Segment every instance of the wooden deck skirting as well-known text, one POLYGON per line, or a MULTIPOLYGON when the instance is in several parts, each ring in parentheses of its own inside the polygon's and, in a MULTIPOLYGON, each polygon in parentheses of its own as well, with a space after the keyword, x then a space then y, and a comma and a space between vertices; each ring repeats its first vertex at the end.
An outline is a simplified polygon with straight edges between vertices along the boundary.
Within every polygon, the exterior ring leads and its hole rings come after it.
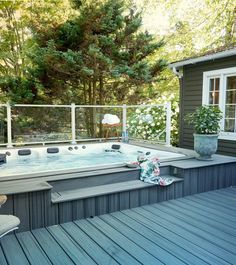
POLYGON ((236 264, 236 187, 217 190, 159 203, 90 218, 20 233, 3 237, 0 242, 0 265, 73 265, 77 264, 86 265, 112 265, 125 264, 136 265, 140 264, 149 265, 157 265, 161 264, 172 265, 203 265, 207 264, 216 265, 225 265, 236 264))
POLYGON ((78 179, 74 172, 71 179, 69 175, 63 178, 59 176, 58 179, 53 177, 6 181, 0 182, 0 193, 4 193, 8 194, 8 201, 0 210, 0 214, 14 214, 20 218, 21 222, 19 231, 25 231, 71 221, 100 215, 113 212, 177 198, 202 192, 224 188, 236 185, 236 162, 230 158, 218 156, 213 162, 201 162, 194 159, 179 161, 174 161, 167 165, 165 163, 161 169, 162 174, 168 174, 176 177, 176 182, 169 186, 163 187, 143 183, 138 180, 139 174, 138 170, 119 169, 108 171, 104 174, 87 174, 84 179, 81 172, 78 179))

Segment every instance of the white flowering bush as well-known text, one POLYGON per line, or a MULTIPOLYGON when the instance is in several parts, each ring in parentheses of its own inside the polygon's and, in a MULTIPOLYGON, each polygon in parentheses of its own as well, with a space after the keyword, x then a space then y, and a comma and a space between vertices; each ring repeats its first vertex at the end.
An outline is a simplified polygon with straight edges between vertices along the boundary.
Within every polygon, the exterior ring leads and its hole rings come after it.
MULTIPOLYGON (((127 124, 129 135, 134 138, 139 139, 158 141, 165 141, 166 114, 164 107, 148 107, 146 108, 138 108, 130 113, 128 113, 128 117, 127 124)), ((178 102, 174 93, 169 95, 163 95, 158 99, 147 102, 147 104, 161 104, 171 102, 172 115, 171 122, 171 143, 174 147, 178 145, 179 132, 178 134, 179 127, 178 125, 179 123, 179 109, 178 102)))
POLYGON ((132 137, 147 140, 165 140, 165 135, 161 134, 164 129, 165 131, 165 121, 166 117, 164 108, 160 107, 154 107, 150 108, 149 107, 145 108, 140 108, 136 109, 134 113, 130 115, 127 125, 129 134, 132 137))

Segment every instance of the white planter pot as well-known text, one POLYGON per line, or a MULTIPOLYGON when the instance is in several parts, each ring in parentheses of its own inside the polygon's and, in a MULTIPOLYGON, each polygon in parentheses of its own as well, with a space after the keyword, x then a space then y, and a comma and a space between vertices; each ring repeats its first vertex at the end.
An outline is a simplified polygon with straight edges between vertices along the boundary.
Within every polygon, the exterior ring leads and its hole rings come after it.
POLYGON ((199 155, 198 159, 201 160, 212 160, 212 155, 216 153, 218 146, 218 134, 213 134, 209 135, 205 134, 194 134, 194 149, 199 155))

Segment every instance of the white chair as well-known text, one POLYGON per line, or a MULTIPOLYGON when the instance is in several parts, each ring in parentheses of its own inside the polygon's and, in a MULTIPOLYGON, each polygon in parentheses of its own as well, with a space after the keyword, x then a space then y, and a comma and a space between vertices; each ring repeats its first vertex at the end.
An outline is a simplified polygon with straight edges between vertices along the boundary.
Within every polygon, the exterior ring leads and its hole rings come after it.
MULTIPOLYGON (((18 229, 19 223, 20 225, 20 220, 16 216, 10 215, 0 215, 0 238, 1 238, 7 234, 17 229, 18 229)), ((5 195, 0 195, 0 207, 6 202, 7 198, 5 195)))

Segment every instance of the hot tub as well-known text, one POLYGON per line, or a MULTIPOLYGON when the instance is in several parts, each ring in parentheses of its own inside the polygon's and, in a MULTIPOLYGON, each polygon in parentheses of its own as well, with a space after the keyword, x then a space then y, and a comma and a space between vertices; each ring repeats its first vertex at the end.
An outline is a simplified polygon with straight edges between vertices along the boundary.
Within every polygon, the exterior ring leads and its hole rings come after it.
POLYGON ((7 153, 6 159, 7 163, 0 165, 0 177, 41 174, 41 177, 44 173, 65 172, 76 170, 83 171, 99 168, 106 168, 119 166, 123 166, 126 162, 137 161, 137 157, 141 154, 147 154, 148 157, 158 157, 162 161, 172 159, 176 159, 184 157, 185 155, 177 153, 141 147, 129 144, 113 142, 115 143, 107 143, 84 144, 76 145, 53 146, 43 147, 4 149, 0 150, 1 154, 7 153))

